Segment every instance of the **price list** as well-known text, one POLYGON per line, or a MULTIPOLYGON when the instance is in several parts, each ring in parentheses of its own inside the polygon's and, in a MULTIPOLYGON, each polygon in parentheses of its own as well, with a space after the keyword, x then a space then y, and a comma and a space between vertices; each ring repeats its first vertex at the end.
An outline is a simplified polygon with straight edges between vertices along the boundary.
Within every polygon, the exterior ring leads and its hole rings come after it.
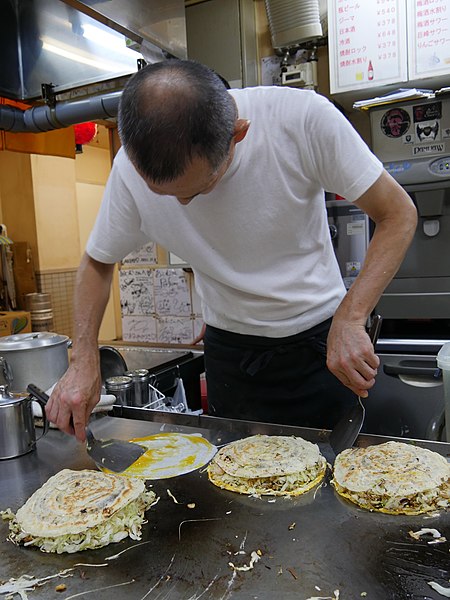
POLYGON ((418 79, 426 77, 444 75, 450 73, 450 0, 408 0, 409 80, 418 79))
POLYGON ((406 35, 406 9, 404 0, 333 0, 329 0, 328 8, 329 24, 330 70, 330 87, 331 93, 370 88, 407 80, 406 35))

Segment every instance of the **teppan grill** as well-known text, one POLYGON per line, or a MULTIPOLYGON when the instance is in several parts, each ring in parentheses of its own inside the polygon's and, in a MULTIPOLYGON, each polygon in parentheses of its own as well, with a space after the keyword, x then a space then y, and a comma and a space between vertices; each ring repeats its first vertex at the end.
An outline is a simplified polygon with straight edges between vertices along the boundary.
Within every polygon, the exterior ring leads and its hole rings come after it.
MULTIPOLYGON (((80 598, 112 599, 159 600, 297 599, 326 598, 344 600, 367 598, 371 600, 437 600, 443 597, 428 584, 433 581, 448 589, 450 574, 450 511, 434 516, 397 516, 368 512, 338 497, 330 483, 330 473, 321 485, 299 498, 250 497, 219 489, 209 482, 205 468, 170 479, 148 482, 161 500, 148 511, 141 541, 125 540, 94 551, 63 555, 45 554, 36 549, 15 546, 7 540, 8 524, 0 521, 0 581, 17 580, 26 575, 40 580, 40 585, 26 594, 29 599, 80 598), (448 541, 430 545, 430 538, 414 539, 408 532, 434 527, 448 541), (63 593, 55 592, 58 585, 63 585, 63 593)), ((97 436, 127 439, 165 432, 199 433, 217 446, 254 434, 297 435, 316 443, 329 461, 333 460, 327 431, 191 415, 148 411, 132 407, 114 407, 116 416, 101 417, 91 423, 97 436)), ((52 475, 64 468, 77 469, 95 468, 83 445, 58 430, 51 430, 35 451, 15 459, 0 461, 0 508, 16 510, 52 475)), ((402 439, 450 456, 450 443, 402 439)), ((381 443, 393 438, 359 435, 357 446, 381 443)))

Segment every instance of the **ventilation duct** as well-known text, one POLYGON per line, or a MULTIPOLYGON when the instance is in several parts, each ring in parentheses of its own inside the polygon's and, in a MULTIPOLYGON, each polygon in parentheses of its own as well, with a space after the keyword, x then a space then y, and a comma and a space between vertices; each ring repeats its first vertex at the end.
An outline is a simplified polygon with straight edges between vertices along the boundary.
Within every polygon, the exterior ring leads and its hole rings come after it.
POLYGON ((284 50, 314 39, 320 38, 323 34, 322 30, 319 5, 319 0, 265 0, 265 6, 271 35, 272 45, 275 50, 284 50))
POLYGON ((111 93, 71 102, 59 102, 53 108, 47 105, 31 107, 25 110, 9 105, 0 105, 0 130, 19 132, 40 133, 92 120, 108 118, 117 116, 121 90, 111 93))

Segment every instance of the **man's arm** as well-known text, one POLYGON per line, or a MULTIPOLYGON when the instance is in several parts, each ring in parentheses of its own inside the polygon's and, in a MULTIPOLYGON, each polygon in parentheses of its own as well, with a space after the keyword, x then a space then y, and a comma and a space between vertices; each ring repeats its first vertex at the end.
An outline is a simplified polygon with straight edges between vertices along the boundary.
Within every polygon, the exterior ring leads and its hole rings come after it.
POLYGON ((109 296, 114 268, 114 264, 106 264, 98 262, 85 254, 81 261, 77 276, 74 300, 74 325, 73 346, 69 368, 56 386, 47 404, 46 411, 49 420, 56 424, 58 428, 67 433, 74 434, 79 441, 85 441, 85 427, 93 408, 100 399, 101 383, 98 342, 98 333, 109 296))
POLYGON ((376 223, 375 231, 370 243, 363 266, 358 276, 342 301, 334 316, 328 338, 327 365, 331 372, 343 383, 360 396, 367 397, 367 390, 373 386, 379 362, 365 329, 366 322, 384 290, 392 279, 400 266, 413 237, 417 223, 417 211, 411 199, 403 189, 385 170, 378 179, 355 203, 360 208, 376 223))

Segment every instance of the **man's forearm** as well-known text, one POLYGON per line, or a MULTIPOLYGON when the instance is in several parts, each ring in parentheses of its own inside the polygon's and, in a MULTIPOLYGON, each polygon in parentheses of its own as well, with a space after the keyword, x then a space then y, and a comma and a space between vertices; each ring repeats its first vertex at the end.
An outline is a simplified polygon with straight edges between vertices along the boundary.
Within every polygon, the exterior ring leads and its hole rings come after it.
MULTIPOLYGON (((366 211, 376 224, 374 234, 370 242, 362 269, 352 286, 347 293, 336 313, 336 317, 364 324, 385 289, 397 272, 402 262, 413 237, 417 223, 417 212, 412 202, 405 192, 398 186, 392 189, 390 179, 379 183, 380 195, 389 195, 389 200, 397 209, 387 211, 381 215, 374 212, 370 203, 366 211)), ((365 202, 363 197, 357 204, 364 209, 365 202)))
POLYGON ((365 324, 368 316, 374 308, 383 292, 397 272, 402 262, 415 231, 414 220, 401 223, 385 223, 381 222, 377 225, 366 255, 365 261, 360 273, 344 298, 336 314, 340 318, 347 319, 365 324))
POLYGON ((98 333, 109 297, 111 284, 115 264, 103 264, 84 255, 78 271, 74 301, 74 326, 72 359, 76 359, 78 353, 90 349, 97 348, 98 340, 98 333))
POLYGON ((328 338, 327 365, 331 372, 345 385, 354 391, 359 396, 366 397, 370 388, 374 385, 379 361, 374 351, 373 345, 365 331, 366 321, 386 287, 392 279, 402 262, 415 231, 417 222, 417 212, 409 196, 385 171, 377 181, 356 203, 376 224, 375 232, 370 243, 362 269, 358 276, 338 307, 334 315, 328 338))

